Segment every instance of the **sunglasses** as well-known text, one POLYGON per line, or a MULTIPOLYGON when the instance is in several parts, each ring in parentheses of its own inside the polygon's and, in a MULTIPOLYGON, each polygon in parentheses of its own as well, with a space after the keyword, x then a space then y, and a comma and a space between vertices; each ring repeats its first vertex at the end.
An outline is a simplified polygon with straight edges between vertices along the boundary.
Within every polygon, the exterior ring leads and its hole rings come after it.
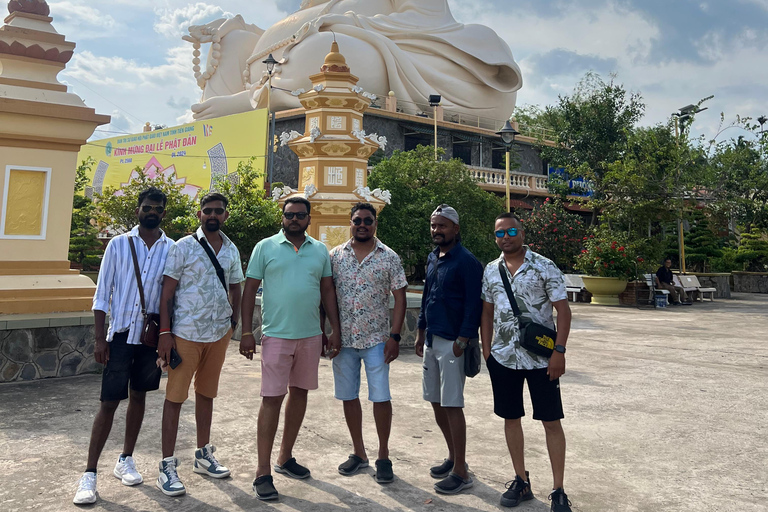
POLYGON ((291 220, 295 217, 299 220, 303 220, 308 216, 308 212, 284 212, 283 215, 286 219, 291 220))
POLYGON ((214 213, 217 215, 221 215, 225 212, 225 208, 217 207, 218 208, 208 207, 210 208, 206 208, 202 209, 203 214, 208 215, 212 215, 210 214, 214 213))
POLYGON ((360 226, 361 224, 365 224, 366 226, 370 226, 374 224, 374 219, 370 217, 367 217, 362 219, 360 218, 356 218, 351 222, 356 226, 360 226))
POLYGON ((148 213, 153 210, 157 213, 161 214, 165 211, 165 207, 161 205, 143 205, 140 210, 144 213, 148 213))
POLYGON ((510 228, 506 230, 499 230, 495 231, 495 234, 496 238, 502 238, 506 235, 505 234, 510 236, 511 237, 515 237, 518 233, 518 229, 516 228, 510 228))

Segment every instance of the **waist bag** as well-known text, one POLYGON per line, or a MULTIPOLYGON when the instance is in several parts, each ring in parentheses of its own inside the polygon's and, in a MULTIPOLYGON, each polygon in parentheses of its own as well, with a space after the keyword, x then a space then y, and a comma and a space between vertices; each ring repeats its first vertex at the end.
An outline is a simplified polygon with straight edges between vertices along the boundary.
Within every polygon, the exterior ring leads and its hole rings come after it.
POLYGON ((550 358, 553 352, 557 333, 556 330, 522 317, 509 281, 507 275, 505 264, 503 260, 499 262, 499 270, 503 284, 505 289, 514 314, 518 321, 520 333, 520 343, 522 347, 530 352, 543 357, 550 358))

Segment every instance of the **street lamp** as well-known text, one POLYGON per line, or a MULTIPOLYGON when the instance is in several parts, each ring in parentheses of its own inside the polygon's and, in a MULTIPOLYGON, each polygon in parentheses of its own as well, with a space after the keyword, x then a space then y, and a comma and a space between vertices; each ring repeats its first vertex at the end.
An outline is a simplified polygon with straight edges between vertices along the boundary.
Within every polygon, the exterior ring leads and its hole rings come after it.
MULTIPOLYGON (((703 99, 696 105, 690 104, 681 108, 676 112, 672 114, 675 118, 675 126, 676 144, 679 149, 679 140, 680 134, 684 129, 684 121, 688 120, 696 114, 708 109, 708 107, 700 108, 700 106, 703 102, 713 98, 713 95, 703 99)), ((678 242, 679 248, 680 270, 682 274, 686 274, 685 257, 685 251, 683 227, 682 211, 678 219, 678 242)), ((678 173, 681 171, 678 166, 678 173)))
POLYGON ((506 203, 507 211, 511 212, 510 203, 510 152, 516 136, 519 134, 512 126, 509 120, 507 120, 503 128, 495 134, 499 135, 506 148, 506 177, 505 181, 506 187, 506 203))
POLYGON ((271 80, 274 69, 277 62, 271 53, 263 62, 266 66, 268 75, 268 115, 271 116, 267 144, 266 148, 268 172, 268 179, 270 188, 273 180, 273 152, 272 147, 274 138, 275 124, 275 116, 271 110, 271 101, 272 85, 271 80))
POLYGON ((434 142, 435 160, 437 161, 438 158, 437 151, 438 142, 437 141, 438 132, 437 121, 437 108, 441 102, 441 95, 430 95, 428 99, 429 103, 433 108, 434 126, 434 142))
POLYGON ((758 117, 757 120, 759 122, 761 129, 761 133, 763 133, 763 125, 768 121, 768 117, 767 119, 765 115, 758 117))

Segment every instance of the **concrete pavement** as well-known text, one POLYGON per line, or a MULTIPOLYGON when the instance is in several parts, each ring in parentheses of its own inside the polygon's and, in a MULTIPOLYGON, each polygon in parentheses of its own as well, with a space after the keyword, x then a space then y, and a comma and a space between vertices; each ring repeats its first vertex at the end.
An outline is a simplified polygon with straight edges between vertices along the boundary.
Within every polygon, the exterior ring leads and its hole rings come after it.
MULTIPOLYGON (((766 397, 768 393, 768 295, 735 294, 735 299, 660 310, 576 304, 562 388, 566 418, 563 422, 568 442, 566 489, 576 511, 764 511, 768 505, 768 457, 766 397)), ((239 356, 236 342, 231 344, 215 406, 212 437, 220 460, 232 470, 233 476, 220 482, 192 473, 195 438, 193 403, 189 402, 182 409, 177 455, 181 460, 180 475, 189 492, 182 498, 166 498, 154 485, 160 453, 160 421, 164 390, 148 395, 146 417, 135 455, 146 482, 132 489, 121 485, 111 472, 122 445, 124 404, 120 407, 99 468, 99 502, 88 509, 114 511, 190 510, 341 511, 499 511, 499 496, 513 473, 503 435, 503 420, 493 415, 490 383, 485 369, 466 386, 469 467, 474 472, 475 487, 459 496, 437 496, 427 469, 447 454, 429 404, 421 400, 421 363, 409 348, 390 366, 394 412, 391 451, 397 481, 385 487, 374 483, 372 467, 353 477, 341 477, 336 468, 352 450, 340 404, 333 397, 330 362, 321 360, 320 390, 311 393, 307 414, 294 455, 312 470, 312 478, 302 482, 275 475, 280 502, 260 503, 251 492, 256 453, 256 416, 259 405, 260 366, 239 356)), ((73 511, 72 498, 85 462, 91 424, 98 405, 100 375, 0 385, 0 510, 73 511)), ((552 482, 542 427, 530 418, 530 403, 526 395, 526 456, 536 500, 521 505, 517 511, 546 511, 552 482)), ((365 432, 369 458, 375 460, 377 445, 370 404, 363 399, 365 432)))

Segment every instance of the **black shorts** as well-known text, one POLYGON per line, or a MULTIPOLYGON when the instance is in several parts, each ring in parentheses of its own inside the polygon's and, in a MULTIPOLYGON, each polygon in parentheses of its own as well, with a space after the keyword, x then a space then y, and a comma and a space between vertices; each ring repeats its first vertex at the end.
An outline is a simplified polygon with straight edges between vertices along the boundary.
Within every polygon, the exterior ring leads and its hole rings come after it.
POLYGON ((162 371, 156 364, 157 358, 156 350, 142 344, 136 345, 127 344, 128 331, 121 333, 116 333, 109 344, 109 359, 103 373, 100 401, 120 401, 129 397, 128 389, 129 383, 132 390, 140 392, 158 390, 162 371))
POLYGON ((560 391, 559 380, 550 381, 546 368, 530 370, 513 370, 502 365, 491 355, 486 362, 492 385, 494 400, 494 411, 496 415, 506 419, 518 419, 525 415, 523 403, 523 381, 527 380, 533 408, 533 419, 543 421, 555 421, 564 418, 560 391))

